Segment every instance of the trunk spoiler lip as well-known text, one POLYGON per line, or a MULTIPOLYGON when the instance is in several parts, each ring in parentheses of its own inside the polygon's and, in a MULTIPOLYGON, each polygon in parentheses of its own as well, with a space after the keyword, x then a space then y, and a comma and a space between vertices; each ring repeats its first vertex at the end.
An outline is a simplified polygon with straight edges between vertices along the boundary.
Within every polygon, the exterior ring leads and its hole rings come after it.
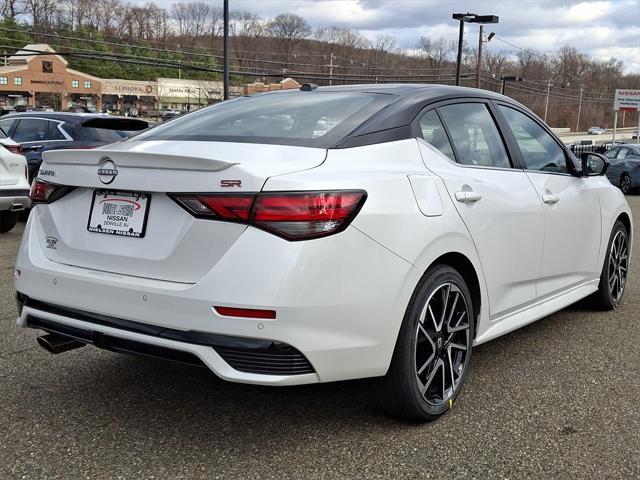
POLYGON ((225 170, 240 163, 195 156, 145 152, 139 152, 128 150, 98 148, 94 150, 80 149, 74 149, 54 150, 43 152, 43 161, 51 165, 68 165, 97 166, 105 160, 111 160, 119 167, 162 170, 184 170, 216 172, 225 170))

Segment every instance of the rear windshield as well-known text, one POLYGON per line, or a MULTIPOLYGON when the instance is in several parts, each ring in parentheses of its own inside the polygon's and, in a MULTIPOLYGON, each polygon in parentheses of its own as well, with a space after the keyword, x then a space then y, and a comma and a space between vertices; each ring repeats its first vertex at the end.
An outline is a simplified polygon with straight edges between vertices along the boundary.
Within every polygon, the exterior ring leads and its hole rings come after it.
POLYGON ((327 148, 342 139, 371 116, 393 100, 392 96, 379 94, 352 92, 291 91, 245 97, 221 103, 175 119, 137 136, 131 140, 181 140, 204 141, 232 141, 294 145, 327 148))
POLYGON ((100 142, 115 142, 121 140, 129 135, 131 133, 115 130, 87 127, 80 127, 83 136, 87 139, 100 142))

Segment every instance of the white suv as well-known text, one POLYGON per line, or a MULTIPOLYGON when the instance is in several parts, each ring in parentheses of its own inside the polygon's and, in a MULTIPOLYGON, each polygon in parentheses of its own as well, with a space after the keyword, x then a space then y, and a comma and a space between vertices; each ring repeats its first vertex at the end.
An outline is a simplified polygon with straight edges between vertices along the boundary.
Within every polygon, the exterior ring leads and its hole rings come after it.
POLYGON ((7 138, 0 128, 0 233, 5 233, 11 230, 15 226, 20 212, 28 208, 30 204, 28 196, 29 192, 29 188, 27 164, 25 157, 21 153, 21 149, 20 145, 7 138))
POLYGON ((467 376, 473 346, 494 339, 592 294, 602 308, 615 308, 623 298, 630 260, 632 217, 624 196, 604 176, 608 163, 602 155, 587 153, 580 163, 537 116, 511 99, 482 90, 433 85, 373 85, 318 88, 308 84, 300 90, 260 94, 207 107, 113 145, 91 150, 47 151, 31 194, 36 205, 25 229, 15 271, 20 312, 19 325, 49 332, 37 341, 55 354, 88 344, 111 350, 205 365, 224 380, 265 385, 291 385, 379 376, 381 403, 398 416, 417 421, 431 420, 451 408, 467 376))

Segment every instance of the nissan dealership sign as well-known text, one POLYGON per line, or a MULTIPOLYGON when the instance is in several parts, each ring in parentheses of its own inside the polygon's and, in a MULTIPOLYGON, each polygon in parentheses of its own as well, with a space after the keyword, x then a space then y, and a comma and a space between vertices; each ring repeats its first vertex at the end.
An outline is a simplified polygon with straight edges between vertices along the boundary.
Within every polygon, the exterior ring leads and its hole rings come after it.
POLYGON ((615 93, 614 106, 614 111, 640 111, 640 89, 616 89, 615 93))

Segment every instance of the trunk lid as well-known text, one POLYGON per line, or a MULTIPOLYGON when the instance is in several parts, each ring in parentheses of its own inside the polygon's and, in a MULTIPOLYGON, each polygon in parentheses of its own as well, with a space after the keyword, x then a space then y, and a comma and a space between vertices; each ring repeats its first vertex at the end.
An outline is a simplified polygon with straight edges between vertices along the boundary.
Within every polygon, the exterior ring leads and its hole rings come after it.
POLYGON ((40 241, 46 256, 52 261, 107 272, 194 284, 209 271, 231 247, 247 227, 242 224, 195 218, 170 198, 167 193, 259 192, 269 177, 317 167, 325 160, 326 150, 306 147, 215 142, 159 141, 140 142, 128 141, 93 150, 46 151, 40 171, 41 180, 76 187, 73 191, 60 199, 39 209, 37 218, 41 232, 40 241), (137 238, 92 232, 88 230, 94 202, 94 192, 105 190, 119 192, 143 192, 151 195, 146 207, 146 226, 143 237, 137 238), (97 174, 100 165, 102 175, 97 174))

